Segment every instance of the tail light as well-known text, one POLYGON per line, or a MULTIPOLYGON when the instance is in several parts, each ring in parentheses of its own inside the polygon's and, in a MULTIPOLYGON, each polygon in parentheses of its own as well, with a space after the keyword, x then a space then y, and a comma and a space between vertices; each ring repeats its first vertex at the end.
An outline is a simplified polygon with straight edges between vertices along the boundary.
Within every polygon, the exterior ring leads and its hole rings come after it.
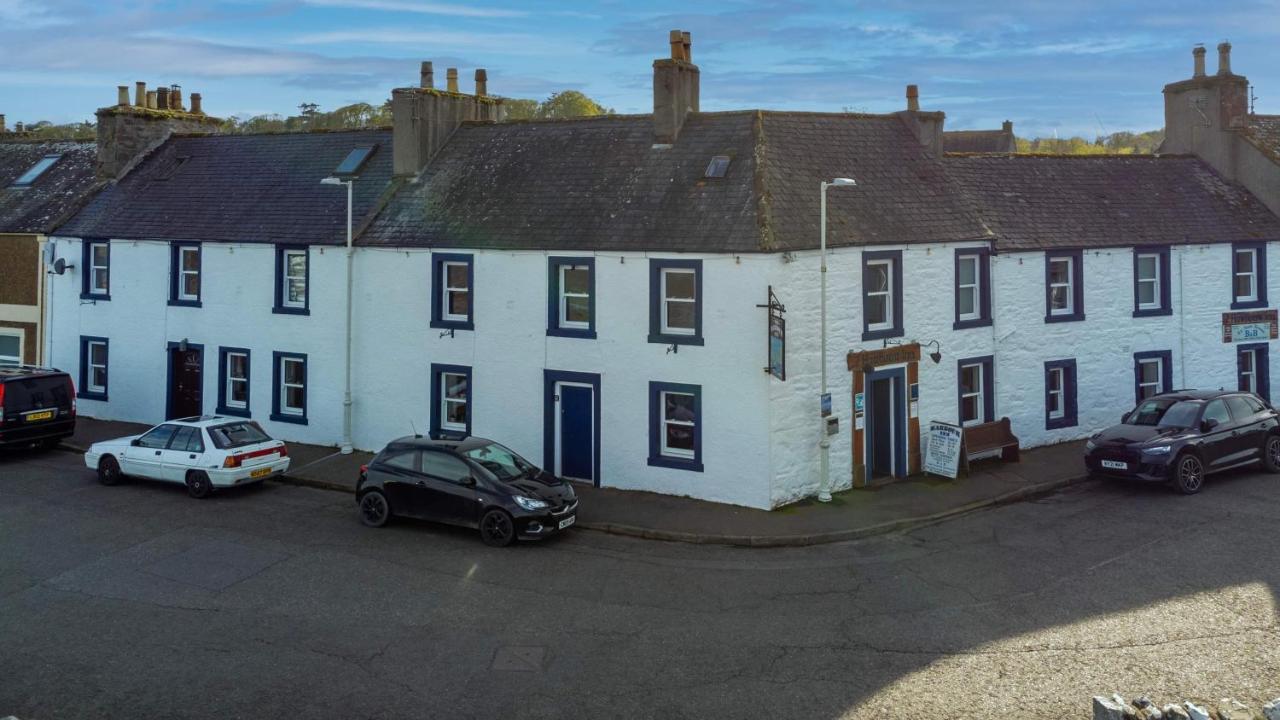
POLYGON ((2 422, 4 418, 4 406, 5 384, 0 382, 0 422, 2 422))
POLYGON ((70 400, 70 412, 73 417, 77 414, 77 403, 75 386, 70 376, 66 377, 67 388, 70 400))
POLYGON ((280 457, 288 457, 289 453, 286 445, 282 443, 277 449, 279 453, 280 457))
POLYGON ((236 468, 240 467, 243 456, 239 455, 229 455, 224 459, 223 468, 236 468))
POLYGON ((367 480, 367 474, 368 466, 369 465, 365 464, 360 466, 359 473, 359 477, 361 483, 367 480))

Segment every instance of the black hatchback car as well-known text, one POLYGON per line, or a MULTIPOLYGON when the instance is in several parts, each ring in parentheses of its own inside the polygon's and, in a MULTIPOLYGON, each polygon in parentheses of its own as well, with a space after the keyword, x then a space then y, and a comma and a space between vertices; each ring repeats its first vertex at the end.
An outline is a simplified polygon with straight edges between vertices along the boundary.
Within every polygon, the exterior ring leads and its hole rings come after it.
POLYGON ((366 466, 362 467, 357 485, 357 501, 362 522, 370 527, 381 527, 393 516, 412 517, 478 529, 485 544, 502 547, 518 539, 539 539, 564 530, 575 523, 578 501, 570 484, 542 470, 500 444, 483 438, 443 439, 408 437, 392 441, 366 466))
POLYGON ((0 447, 27 446, 35 443, 47 448, 57 446, 60 440, 74 434, 76 415, 76 392, 69 374, 55 369, 30 366, 0 366, 0 447))
POLYGON ((1186 495, 1199 492, 1206 476, 1213 473, 1259 462, 1270 472, 1280 472, 1280 416, 1270 405, 1252 393, 1231 391, 1175 391, 1146 399, 1123 417, 1121 423, 1093 435, 1086 444, 1085 462, 1090 474, 1150 481, 1167 481, 1186 495))

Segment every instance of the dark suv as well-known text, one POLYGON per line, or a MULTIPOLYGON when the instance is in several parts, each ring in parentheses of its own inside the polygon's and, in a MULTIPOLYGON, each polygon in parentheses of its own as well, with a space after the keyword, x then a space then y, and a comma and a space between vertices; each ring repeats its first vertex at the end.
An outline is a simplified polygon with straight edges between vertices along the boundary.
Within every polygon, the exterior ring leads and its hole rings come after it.
POLYGON ((1207 474, 1260 462, 1269 472, 1280 472, 1280 416, 1264 401, 1252 393, 1231 391, 1176 391, 1145 399, 1131 412, 1123 416, 1120 424, 1094 434, 1086 443, 1085 462, 1090 474, 1150 481, 1168 481, 1185 494, 1198 493, 1207 474))
POLYGON ((540 469, 501 444, 481 438, 439 439, 408 437, 392 441, 360 472, 356 492, 361 521, 371 527, 381 527, 393 516, 407 516, 478 529, 485 544, 504 547, 516 539, 539 539, 561 531, 575 524, 578 501, 572 487, 565 481, 540 469))
POLYGON ((74 434, 76 414, 76 397, 74 385, 68 374, 55 369, 30 366, 0 366, 0 447, 24 446, 37 443, 44 447, 55 447, 61 439, 74 434))

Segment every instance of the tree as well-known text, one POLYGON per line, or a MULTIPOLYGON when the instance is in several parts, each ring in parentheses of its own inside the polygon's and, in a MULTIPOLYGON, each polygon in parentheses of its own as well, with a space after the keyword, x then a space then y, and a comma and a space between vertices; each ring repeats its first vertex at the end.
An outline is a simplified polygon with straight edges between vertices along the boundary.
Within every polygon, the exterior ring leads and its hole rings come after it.
POLYGON ((560 119, 582 117, 589 117, 614 114, 614 110, 601 105, 580 91, 566 90, 551 94, 546 100, 541 102, 523 99, 504 100, 507 118, 513 120, 538 119, 560 119))
POLYGON ((1164 131, 1162 129, 1138 133, 1123 131, 1097 137, 1091 142, 1081 137, 1061 138, 1016 138, 1017 151, 1021 153, 1033 153, 1083 155, 1122 154, 1153 154, 1163 139, 1164 131))

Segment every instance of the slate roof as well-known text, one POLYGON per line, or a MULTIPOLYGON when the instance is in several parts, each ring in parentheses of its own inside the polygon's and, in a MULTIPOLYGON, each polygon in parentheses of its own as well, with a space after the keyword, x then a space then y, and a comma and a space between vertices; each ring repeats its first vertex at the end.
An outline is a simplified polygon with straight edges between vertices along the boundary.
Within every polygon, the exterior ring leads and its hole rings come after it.
POLYGON ((858 188, 829 191, 830 245, 920 242, 969 239, 986 235, 956 190, 948 185, 940 163, 925 152, 898 116, 740 111, 691 114, 672 148, 654 148, 650 115, 463 125, 415 181, 402 189, 362 234, 359 244, 393 246, 730 252, 783 251, 818 247, 819 181, 849 175, 865 183, 858 188), (718 154, 732 158, 725 178, 704 178, 707 163, 718 154))
POLYGON ((1258 146, 1270 154, 1272 158, 1280 160, 1280 115, 1249 115, 1245 130, 1250 139, 1258 146))
POLYGON ((49 234, 60 220, 81 206, 96 184, 95 166, 96 146, 93 142, 72 141, 0 142, 0 233, 49 234), (11 184, 47 155, 62 154, 61 158, 38 178, 29 188, 12 188, 11 184))
POLYGON ((966 153, 1009 153, 1017 151, 1013 135, 1002 130, 961 130, 959 131, 944 131, 943 136, 943 152, 966 153))
POLYGON ((373 209, 390 182, 392 169, 391 130, 370 130, 240 135, 173 136, 116 183, 108 187, 58 231, 60 235, 128 239, 193 240, 237 242, 344 244, 346 229, 346 187, 320 185, 354 147, 378 145, 355 184, 354 209, 356 224, 373 209))
POLYGON ((1024 250, 1053 247, 1078 248, 1267 240, 1280 240, 1280 220, 1243 187, 1225 181, 1209 165, 1191 156, 1082 156, 992 155, 948 157, 944 161, 948 173, 978 207, 983 220, 995 234, 997 249, 1024 250))

